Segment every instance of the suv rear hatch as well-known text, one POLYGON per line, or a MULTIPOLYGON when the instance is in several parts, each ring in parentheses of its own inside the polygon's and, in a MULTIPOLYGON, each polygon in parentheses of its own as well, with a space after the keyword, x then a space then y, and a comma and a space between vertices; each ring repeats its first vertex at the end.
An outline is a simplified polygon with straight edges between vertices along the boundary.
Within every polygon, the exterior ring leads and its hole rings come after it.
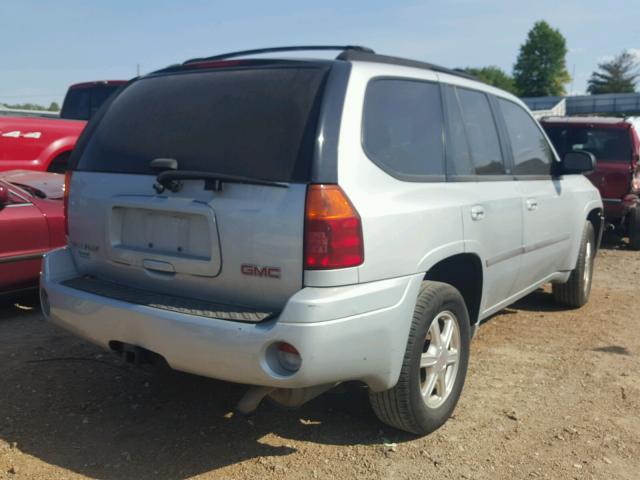
POLYGON ((289 297, 303 286, 303 232, 306 188, 311 176, 319 110, 330 64, 323 62, 233 62, 218 62, 213 69, 204 64, 160 72, 133 82, 114 99, 91 132, 87 134, 71 182, 68 213, 69 241, 79 272, 93 280, 110 283, 108 296, 130 287, 133 292, 224 304, 274 312, 282 308, 289 297), (166 165, 177 164, 176 173, 195 172, 192 178, 164 182, 174 190, 157 185, 158 164, 166 165))

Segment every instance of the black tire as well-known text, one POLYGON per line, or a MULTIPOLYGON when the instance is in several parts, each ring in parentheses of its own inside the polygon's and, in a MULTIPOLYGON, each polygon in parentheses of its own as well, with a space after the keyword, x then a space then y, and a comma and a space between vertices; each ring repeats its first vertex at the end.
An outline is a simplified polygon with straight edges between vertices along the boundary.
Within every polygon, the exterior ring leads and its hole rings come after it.
POLYGON ((628 233, 629 237, 629 245, 631 249, 636 250, 640 250, 640 207, 636 206, 629 213, 628 233))
POLYGON ((553 295, 556 302, 567 307, 576 308, 581 307, 588 302, 592 284, 593 268, 596 251, 594 228, 591 222, 587 221, 584 226, 578 259, 575 269, 572 271, 568 281, 563 284, 553 284, 552 289, 553 295))
POLYGON ((414 434, 425 435, 434 431, 444 424, 451 415, 459 399, 466 375, 469 355, 470 331, 469 315, 463 298, 457 289, 447 284, 425 280, 422 284, 414 312, 406 349, 398 382, 393 388, 382 392, 369 392, 370 402, 375 413, 380 420, 388 425, 414 434), (458 357, 457 370, 451 380, 451 387, 442 404, 436 407, 429 407, 421 392, 427 369, 420 368, 421 358, 430 343, 428 336, 432 321, 441 322, 441 316, 450 314, 457 321, 458 331, 458 357))

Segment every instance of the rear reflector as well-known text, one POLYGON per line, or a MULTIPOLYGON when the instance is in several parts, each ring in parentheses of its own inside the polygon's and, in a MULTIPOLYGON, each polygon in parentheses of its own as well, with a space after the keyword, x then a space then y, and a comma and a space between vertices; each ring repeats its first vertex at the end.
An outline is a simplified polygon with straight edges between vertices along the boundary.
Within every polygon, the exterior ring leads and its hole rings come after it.
POLYGON ((71 170, 67 170, 65 174, 63 201, 64 202, 63 207, 65 226, 65 233, 68 237, 69 232, 68 217, 68 211, 69 193, 71 180, 72 172, 71 170))
POLYGON ((304 256, 306 269, 334 269, 351 267, 363 264, 364 254, 361 218, 341 188, 336 185, 315 184, 308 187, 306 200, 304 256))

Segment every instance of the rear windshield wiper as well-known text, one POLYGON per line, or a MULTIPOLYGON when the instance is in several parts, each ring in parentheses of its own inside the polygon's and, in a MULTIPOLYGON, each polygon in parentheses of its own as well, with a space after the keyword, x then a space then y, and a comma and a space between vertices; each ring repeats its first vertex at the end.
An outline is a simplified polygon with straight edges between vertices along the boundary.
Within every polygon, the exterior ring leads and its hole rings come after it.
POLYGON ((285 188, 289 188, 287 183, 261 179, 225 174, 201 171, 177 170, 165 170, 158 174, 154 188, 156 192, 162 193, 166 188, 173 192, 177 192, 182 188, 182 184, 181 180, 205 180, 205 189, 210 190, 219 191, 223 182, 270 186, 285 188))

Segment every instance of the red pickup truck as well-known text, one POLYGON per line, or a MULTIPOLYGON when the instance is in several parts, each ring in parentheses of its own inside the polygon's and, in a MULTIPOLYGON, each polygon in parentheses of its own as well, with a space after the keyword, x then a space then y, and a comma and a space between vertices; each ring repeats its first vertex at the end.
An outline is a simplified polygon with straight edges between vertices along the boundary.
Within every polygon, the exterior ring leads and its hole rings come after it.
POLYGON ((59 118, 41 118, 0 115, 0 170, 24 169, 57 172, 64 172, 71 152, 86 123, 108 97, 127 81, 118 80, 90 82, 72 85, 67 92, 59 118))
POLYGON ((597 159, 596 170, 587 176, 599 190, 604 204, 604 211, 607 222, 615 227, 624 235, 628 236, 630 245, 633 249, 640 250, 640 137, 631 122, 621 118, 599 117, 546 117, 541 123, 561 157, 568 151, 583 150, 592 153, 597 159))

